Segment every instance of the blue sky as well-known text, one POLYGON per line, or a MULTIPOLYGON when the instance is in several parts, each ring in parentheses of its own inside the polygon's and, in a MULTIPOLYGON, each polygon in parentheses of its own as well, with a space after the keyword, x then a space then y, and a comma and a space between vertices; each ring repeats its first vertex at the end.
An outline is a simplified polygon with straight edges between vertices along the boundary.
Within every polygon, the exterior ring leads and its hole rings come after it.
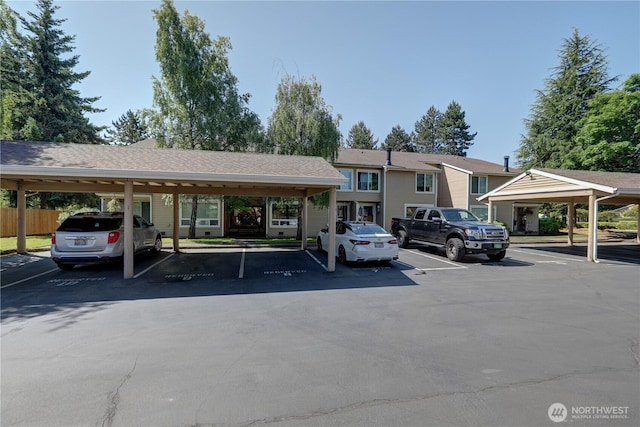
MULTIPOLYGON (((322 94, 327 104, 343 117, 340 128, 345 138, 351 126, 362 119, 381 144, 393 127, 400 124, 408 133, 432 104, 443 112, 453 99, 463 107, 471 132, 478 132, 468 156, 501 163, 504 155, 510 155, 513 162, 535 95, 558 64, 558 50, 575 29, 602 44, 608 57, 609 75, 620 77, 616 87, 632 73, 640 71, 640 1, 543 2, 497 1, 328 2, 175 1, 180 13, 186 9, 203 20, 208 33, 230 37, 233 48, 229 54, 232 71, 238 77, 240 92, 252 94, 249 107, 258 114, 265 126, 273 108, 277 85, 286 74, 309 78, 314 75, 322 86, 322 94)), ((101 96, 95 106, 108 111, 89 117, 95 125, 108 125, 129 110, 152 107, 151 76, 160 76, 154 54, 156 25, 152 11, 160 5, 159 1, 53 1, 60 7, 55 17, 68 19, 62 27, 66 34, 76 36, 74 53, 81 57, 76 72, 88 70, 92 73, 78 88, 84 96, 101 96)), ((34 1, 8 1, 9 6, 24 16, 27 10, 36 11, 34 1)))

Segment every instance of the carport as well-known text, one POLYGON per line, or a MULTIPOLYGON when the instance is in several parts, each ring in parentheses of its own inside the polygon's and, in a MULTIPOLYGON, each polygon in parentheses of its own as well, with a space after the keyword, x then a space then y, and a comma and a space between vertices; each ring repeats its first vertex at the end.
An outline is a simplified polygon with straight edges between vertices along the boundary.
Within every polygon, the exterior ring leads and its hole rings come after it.
MULTIPOLYGON (((588 232, 587 261, 597 261, 597 248, 598 244, 597 235, 597 211, 599 203, 619 205, 640 204, 640 174, 627 173, 549 169, 530 169, 501 186, 479 198, 478 201, 487 201, 489 206, 489 222, 493 221, 493 203, 500 201, 519 202, 517 201, 566 203, 568 207, 567 224, 573 224, 574 220, 573 215, 575 203, 588 204, 588 232)), ((568 227, 568 244, 573 246, 573 227, 568 227)), ((635 240, 640 244, 640 232, 635 240)), ((640 209, 637 219, 640 225, 640 209)))
MULTIPOLYGON (((336 187, 343 184, 346 178, 324 159, 319 157, 168 149, 62 143, 2 140, 0 148, 0 187, 17 191, 17 249, 19 253, 26 253, 26 192, 124 192, 124 279, 133 278, 133 194, 139 192, 169 194, 177 201, 179 194, 194 194, 293 197, 302 198, 303 236, 307 236, 308 197, 328 190, 330 195, 329 212, 336 212, 336 187)), ((335 221, 328 221, 330 233, 327 270, 335 272, 335 221)), ((179 205, 173 204, 173 250, 179 252, 179 205)), ((302 249, 306 249, 306 238, 302 238, 302 249)))

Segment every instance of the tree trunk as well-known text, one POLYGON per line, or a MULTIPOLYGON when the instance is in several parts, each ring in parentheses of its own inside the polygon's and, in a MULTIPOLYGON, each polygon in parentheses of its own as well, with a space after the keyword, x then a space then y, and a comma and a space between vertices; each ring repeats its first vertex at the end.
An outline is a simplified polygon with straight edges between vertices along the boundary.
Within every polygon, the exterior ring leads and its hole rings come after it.
POLYGON ((189 239, 194 239, 196 236, 197 209, 198 200, 198 196, 193 194, 192 199, 192 207, 188 236, 189 239))

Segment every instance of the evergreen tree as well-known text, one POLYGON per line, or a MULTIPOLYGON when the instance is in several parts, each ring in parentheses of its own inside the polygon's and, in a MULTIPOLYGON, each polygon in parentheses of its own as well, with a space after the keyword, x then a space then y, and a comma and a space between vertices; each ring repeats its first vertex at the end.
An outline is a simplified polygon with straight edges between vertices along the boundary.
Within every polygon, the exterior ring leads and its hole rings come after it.
POLYGON ((456 101, 452 101, 438 123, 437 130, 438 138, 442 145, 441 153, 446 154, 466 157, 467 151, 473 143, 473 140, 478 132, 472 134, 468 132, 470 127, 466 122, 465 117, 465 113, 456 101))
POLYGON ((353 125, 349 131, 348 136, 346 140, 346 145, 348 148, 361 149, 375 149, 378 143, 377 138, 375 141, 372 133, 370 129, 366 127, 365 123, 362 121, 357 122, 359 123, 353 125))
POLYGON ((415 123, 414 140, 418 152, 438 154, 442 152, 443 147, 439 137, 438 128, 443 114, 432 105, 421 119, 415 123))
POLYGON ((394 151, 412 152, 416 152, 416 148, 413 142, 412 136, 407 133, 400 125, 396 125, 387 136, 382 146, 383 151, 390 148, 394 151))
POLYGON ((140 110, 135 113, 129 110, 115 121, 112 121, 113 128, 106 129, 107 139, 108 142, 120 145, 129 145, 140 141, 149 138, 148 126, 144 116, 140 110))
POLYGON ((579 129, 579 123, 585 116, 589 108, 589 101, 598 94, 606 91, 615 78, 609 78, 607 71, 607 60, 602 46, 593 41, 587 36, 582 37, 576 28, 571 37, 565 40, 559 54, 560 64, 554 68, 554 72, 545 82, 545 89, 537 91, 536 103, 532 106, 529 118, 525 120, 526 134, 521 139, 517 155, 518 161, 523 168, 540 167, 558 168, 562 166, 565 157, 576 145, 575 139, 579 129))
POLYGON ((73 70, 79 63, 79 55, 69 55, 74 49, 72 44, 76 36, 66 35, 60 27, 67 19, 57 19, 53 16, 59 7, 53 5, 51 0, 38 0, 37 5, 39 13, 27 12, 32 21, 20 17, 23 26, 28 33, 23 37, 27 53, 25 68, 28 78, 25 89, 29 94, 29 99, 22 117, 28 117, 20 131, 20 139, 82 143, 104 143, 98 132, 104 129, 91 124, 84 114, 104 111, 91 106, 99 97, 81 97, 79 91, 72 87, 90 75, 89 71, 77 73, 73 70))

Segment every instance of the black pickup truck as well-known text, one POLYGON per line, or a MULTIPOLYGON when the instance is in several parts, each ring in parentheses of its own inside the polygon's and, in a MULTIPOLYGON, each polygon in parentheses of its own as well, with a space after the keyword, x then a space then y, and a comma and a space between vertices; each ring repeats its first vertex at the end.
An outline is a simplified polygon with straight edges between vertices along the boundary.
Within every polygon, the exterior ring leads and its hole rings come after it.
POLYGON ((503 259, 509 246, 509 234, 505 227, 481 221, 467 210, 455 208, 437 208, 417 208, 412 218, 392 218, 391 231, 397 238, 399 247, 406 248, 411 240, 419 241, 427 244, 445 248, 447 256, 451 261, 461 261, 465 254, 486 254, 490 260, 497 261, 503 259))

